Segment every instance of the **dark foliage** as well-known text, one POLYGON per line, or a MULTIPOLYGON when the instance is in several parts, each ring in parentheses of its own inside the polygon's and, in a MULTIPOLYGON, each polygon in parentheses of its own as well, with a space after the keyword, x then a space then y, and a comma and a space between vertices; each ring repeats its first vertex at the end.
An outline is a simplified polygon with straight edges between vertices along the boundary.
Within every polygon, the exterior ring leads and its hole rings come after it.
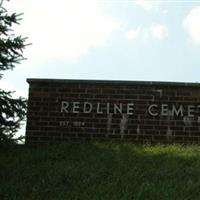
MULTIPOLYGON (((26 45, 25 43, 26 39, 21 36, 16 36, 12 28, 14 24, 19 24, 21 14, 15 14, 17 13, 9 14, 8 11, 2 6, 3 0, 0 4, 0 72, 2 72, 6 70, 12 70, 15 66, 17 64, 24 59, 23 54, 23 50, 26 45)), ((21 125, 21 121, 25 119, 27 103, 26 99, 22 98, 23 97, 17 98, 12 97, 13 92, 0 89, 0 143, 11 142, 14 135, 21 125)), ((4 74, 0 73, 0 78, 1 80, 3 75, 4 74)))

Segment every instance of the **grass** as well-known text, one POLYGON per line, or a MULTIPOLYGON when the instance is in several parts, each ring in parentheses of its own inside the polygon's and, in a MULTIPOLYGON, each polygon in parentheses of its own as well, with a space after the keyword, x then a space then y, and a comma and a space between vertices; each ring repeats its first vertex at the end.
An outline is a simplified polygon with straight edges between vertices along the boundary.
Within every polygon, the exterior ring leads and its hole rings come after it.
POLYGON ((132 144, 94 143, 88 144, 68 144, 36 147, 24 146, 15 146, 4 148, 0 150, 0 199, 3 200, 38 200, 42 199, 55 200, 66 200, 127 200, 185 200, 200 200, 200 146, 183 146, 179 145, 163 146, 139 146, 132 144))

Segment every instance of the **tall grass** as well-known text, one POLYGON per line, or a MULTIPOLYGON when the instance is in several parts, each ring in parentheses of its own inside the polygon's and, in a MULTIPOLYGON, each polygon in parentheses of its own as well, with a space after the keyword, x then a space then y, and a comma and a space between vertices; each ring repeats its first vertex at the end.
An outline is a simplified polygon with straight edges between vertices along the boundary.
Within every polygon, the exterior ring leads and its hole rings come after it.
POLYGON ((88 144, 70 144, 46 146, 34 147, 24 146, 8 147, 0 150, 0 199, 17 200, 21 200, 25 199, 30 200, 38 200, 42 199, 55 200, 75 199, 86 200, 147 200, 174 200, 178 199, 183 200, 196 200, 200 199, 200 146, 183 146, 179 145, 163 146, 139 146, 132 144, 94 143, 88 144))

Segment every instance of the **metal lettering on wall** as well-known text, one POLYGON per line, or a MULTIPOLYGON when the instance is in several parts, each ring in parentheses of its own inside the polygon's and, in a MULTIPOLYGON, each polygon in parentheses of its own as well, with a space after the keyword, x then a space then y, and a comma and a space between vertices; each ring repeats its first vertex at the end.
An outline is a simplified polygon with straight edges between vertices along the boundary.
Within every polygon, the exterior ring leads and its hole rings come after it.
MULTIPOLYGON (((108 103, 104 104, 100 103, 99 102, 95 105, 89 102, 84 102, 82 103, 78 102, 74 102, 62 101, 61 104, 61 112, 72 113, 84 113, 86 114, 94 112, 98 114, 117 114, 117 113, 130 115, 134 115, 134 103, 122 104, 123 103, 115 104, 108 103), (106 109, 102 109, 103 106, 106 109)), ((184 113, 188 113, 185 115, 189 117, 194 117, 196 111, 199 115, 200 113, 200 105, 194 106, 196 105, 189 105, 185 106, 181 105, 177 106, 173 104, 172 105, 166 104, 152 104, 148 106, 147 110, 149 115, 154 116, 159 116, 157 115, 164 116, 171 116, 184 117, 184 113)))
MULTIPOLYGON (((106 115, 111 116, 114 114, 121 114, 121 130, 123 130, 127 121, 128 117, 134 115, 135 108, 135 104, 133 103, 121 104, 123 103, 113 104, 109 103, 104 103, 104 104, 99 102, 95 104, 90 102, 80 102, 76 101, 74 102, 62 101, 61 104, 61 113, 77 113, 75 114, 82 113, 87 114, 91 113, 95 113, 100 115, 103 114, 108 114, 106 115)), ((174 104, 150 104, 147 108, 145 113, 146 113, 152 117, 180 117, 184 119, 184 123, 186 119, 194 118, 196 115, 199 122, 200 118, 200 105, 178 105, 178 106, 174 104)), ((65 126, 84 127, 85 123, 81 121, 76 121, 72 122, 66 121, 61 121, 59 126, 65 126)), ((108 119, 108 123, 109 125, 109 121, 108 119)))

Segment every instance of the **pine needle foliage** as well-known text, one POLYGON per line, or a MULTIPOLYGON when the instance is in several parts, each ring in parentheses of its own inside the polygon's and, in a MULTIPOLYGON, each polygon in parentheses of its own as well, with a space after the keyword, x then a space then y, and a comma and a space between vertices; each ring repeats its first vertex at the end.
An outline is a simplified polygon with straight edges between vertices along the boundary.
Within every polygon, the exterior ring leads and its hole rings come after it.
MULTIPOLYGON (((23 55, 23 51, 27 44, 25 43, 27 38, 25 38, 20 35, 19 36, 14 33, 13 26, 15 25, 19 25, 19 21, 21 20, 21 14, 14 13, 10 14, 3 6, 3 0, 0 3, 0 86, 1 84, 1 80, 3 77, 3 72, 7 70, 11 70, 24 59, 23 55)), ((13 137, 17 131, 20 127, 21 123, 25 118, 26 114, 27 103, 26 99, 21 97, 17 98, 13 98, 13 92, 4 90, 0 88, 0 144, 7 142, 14 142, 13 137)))

